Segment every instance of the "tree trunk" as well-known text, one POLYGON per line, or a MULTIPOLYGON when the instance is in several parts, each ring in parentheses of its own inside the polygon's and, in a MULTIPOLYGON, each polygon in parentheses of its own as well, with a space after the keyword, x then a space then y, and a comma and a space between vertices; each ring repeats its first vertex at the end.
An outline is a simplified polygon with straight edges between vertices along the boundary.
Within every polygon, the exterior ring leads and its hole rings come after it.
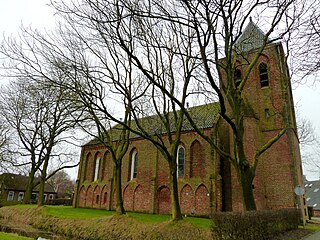
POLYGON ((172 220, 176 221, 178 220, 182 220, 181 208, 180 208, 178 192, 178 183, 177 176, 176 165, 174 164, 170 164, 170 176, 171 194, 171 206, 172 216, 172 220))
POLYGON ((116 164, 116 176, 115 180, 116 188, 116 214, 118 215, 122 215, 126 213, 124 208, 123 205, 122 193, 121 178, 121 170, 122 160, 118 160, 116 164))
POLYGON ((114 193, 115 186, 114 188, 114 186, 116 170, 115 170, 116 168, 114 164, 113 169, 113 175, 110 183, 110 187, 109 202, 108 210, 110 211, 113 210, 114 193))
POLYGON ((44 204, 44 194, 45 182, 46 174, 42 173, 40 178, 39 189, 38 202, 38 206, 43 206, 44 204))
POLYGON ((253 175, 250 168, 245 168, 247 169, 240 169, 239 172, 239 181, 241 185, 242 195, 243 203, 243 207, 244 211, 249 211, 256 210, 256 206, 253 191, 253 175))
POLYGON ((32 168, 29 174, 28 184, 27 182, 27 184, 25 193, 23 201, 24 204, 30 204, 31 202, 31 198, 34 185, 34 177, 36 170, 32 168))
MULTIPOLYGON (((239 164, 235 166, 238 175, 238 179, 241 187, 243 204, 243 211, 249 211, 256 210, 256 206, 254 197, 253 188, 253 181, 255 174, 254 169, 251 167, 246 155, 244 143, 245 143, 244 136, 244 126, 243 117, 237 118, 237 133, 235 137, 236 148, 239 164)), ((239 103, 238 105, 240 110, 241 103, 239 103)), ((237 117, 241 116, 240 112, 237 117)))
MULTIPOLYGON (((38 201, 38 206, 43 206, 44 204, 44 197, 45 183, 47 174, 47 170, 49 162, 49 155, 46 155, 45 158, 41 173, 40 180, 39 190, 38 201)), ((51 152, 50 150, 49 152, 51 152)))

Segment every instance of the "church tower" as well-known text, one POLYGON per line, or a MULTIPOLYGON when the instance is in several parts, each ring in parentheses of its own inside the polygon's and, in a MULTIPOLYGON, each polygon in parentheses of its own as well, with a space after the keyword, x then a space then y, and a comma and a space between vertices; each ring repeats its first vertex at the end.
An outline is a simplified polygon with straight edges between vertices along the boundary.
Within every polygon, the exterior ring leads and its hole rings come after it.
MULTIPOLYGON (((277 135, 282 129, 286 129, 286 131, 277 142, 261 155, 252 187, 253 187, 254 194, 258 210, 269 209, 289 208, 303 205, 303 199, 295 195, 294 188, 298 186, 303 186, 302 170, 299 146, 290 78, 289 72, 283 48, 281 42, 271 42, 269 40, 253 68, 244 87, 243 92, 244 100, 249 109, 245 116, 244 124, 245 124, 244 136, 245 142, 245 148, 248 159, 252 161, 254 155, 257 148, 263 145, 270 139, 277 135)), ((251 20, 234 46, 237 53, 237 58, 234 77, 235 85, 241 82, 241 78, 247 69, 253 59, 263 44, 265 35, 251 20)), ((222 181, 226 183, 232 182, 224 185, 229 186, 229 190, 222 189, 222 200, 227 199, 228 206, 224 207, 227 210, 240 211, 242 208, 241 190, 234 169, 226 167, 223 160, 222 181)), ((230 141, 230 152, 233 152, 233 145, 230 141)))

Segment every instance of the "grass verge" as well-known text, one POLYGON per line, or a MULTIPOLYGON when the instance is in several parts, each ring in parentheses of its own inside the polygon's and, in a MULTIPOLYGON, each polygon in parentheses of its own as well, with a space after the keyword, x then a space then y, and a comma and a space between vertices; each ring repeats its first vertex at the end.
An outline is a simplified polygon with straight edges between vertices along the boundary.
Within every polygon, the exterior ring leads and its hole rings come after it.
POLYGON ((12 239, 17 240, 31 240, 34 238, 30 238, 22 236, 18 236, 17 234, 9 233, 0 232, 0 239, 3 240, 14 240, 12 239))
POLYGON ((19 225, 24 224, 49 233, 53 233, 57 235, 63 236, 63 239, 140 239, 177 239, 181 240, 200 239, 207 240, 211 239, 210 220, 206 219, 188 217, 181 221, 170 221, 170 215, 158 215, 129 212, 124 216, 117 216, 112 212, 103 210, 65 207, 56 206, 34 207, 20 205, 17 207, 12 206, 6 207, 0 209, 0 216, 3 222, 19 225))

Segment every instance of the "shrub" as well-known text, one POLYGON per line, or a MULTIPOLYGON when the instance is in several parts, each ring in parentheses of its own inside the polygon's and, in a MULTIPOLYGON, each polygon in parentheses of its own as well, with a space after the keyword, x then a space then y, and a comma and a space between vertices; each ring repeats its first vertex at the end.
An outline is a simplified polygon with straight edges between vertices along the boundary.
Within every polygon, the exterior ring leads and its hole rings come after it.
POLYGON ((74 200, 70 199, 65 199, 59 198, 61 199, 52 199, 47 202, 48 205, 61 205, 68 206, 72 206, 72 201, 74 200))
POLYGON ((213 231, 213 236, 217 239, 241 239, 245 240, 256 239, 268 239, 270 236, 293 229, 298 228, 300 216, 299 210, 295 209, 280 209, 282 210, 258 211, 252 211, 241 213, 232 212, 224 213, 216 213, 212 215, 213 225, 212 229, 213 231))
POLYGON ((0 200, 0 207, 7 206, 9 206, 21 204, 21 202, 17 201, 10 201, 4 200, 0 200))

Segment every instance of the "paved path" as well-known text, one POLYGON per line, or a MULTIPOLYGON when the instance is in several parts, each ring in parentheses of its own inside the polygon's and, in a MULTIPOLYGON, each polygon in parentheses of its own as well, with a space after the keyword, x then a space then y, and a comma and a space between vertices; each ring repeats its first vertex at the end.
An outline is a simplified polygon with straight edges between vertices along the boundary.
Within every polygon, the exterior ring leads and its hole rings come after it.
POLYGON ((309 235, 302 239, 305 240, 320 240, 320 231, 317 231, 313 233, 314 234, 309 235))

